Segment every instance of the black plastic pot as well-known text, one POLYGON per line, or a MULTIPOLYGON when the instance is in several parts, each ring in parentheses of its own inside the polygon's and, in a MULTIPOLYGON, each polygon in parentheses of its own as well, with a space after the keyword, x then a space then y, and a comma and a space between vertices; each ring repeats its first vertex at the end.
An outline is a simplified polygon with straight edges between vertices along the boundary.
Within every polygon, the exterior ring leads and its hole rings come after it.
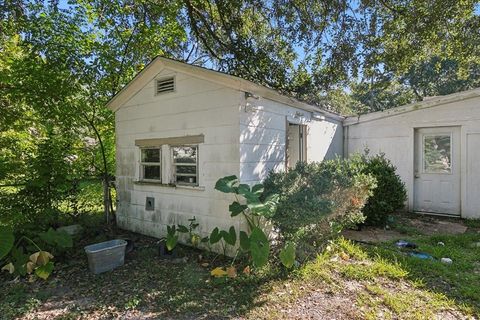
POLYGON ((177 258, 177 249, 175 248, 172 250, 168 250, 166 245, 166 241, 164 240, 162 240, 158 242, 158 246, 159 254, 160 258, 165 259, 172 259, 177 258))

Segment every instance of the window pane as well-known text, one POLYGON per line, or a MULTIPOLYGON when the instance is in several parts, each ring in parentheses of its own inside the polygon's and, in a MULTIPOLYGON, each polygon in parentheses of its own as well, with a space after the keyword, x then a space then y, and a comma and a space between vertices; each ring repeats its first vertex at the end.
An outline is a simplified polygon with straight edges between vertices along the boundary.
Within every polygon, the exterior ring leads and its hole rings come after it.
POLYGON ((176 178, 176 182, 180 184, 197 184, 197 179, 196 177, 182 176, 177 176, 176 178))
POLYGON ((160 149, 156 148, 152 149, 142 149, 142 162, 160 162, 160 149))
POLYGON ((451 173, 451 139, 450 135, 433 135, 431 136, 424 136, 424 171, 427 173, 451 173))
POLYGON ((176 173, 179 174, 195 174, 196 176, 196 166, 185 166, 177 165, 176 168, 176 173))
POLYGON ((173 150, 174 161, 177 163, 196 163, 197 146, 182 146, 180 147, 174 147, 173 150))
POLYGON ((144 168, 143 173, 143 178, 145 179, 160 180, 160 166, 150 165, 144 165, 143 168, 144 168))

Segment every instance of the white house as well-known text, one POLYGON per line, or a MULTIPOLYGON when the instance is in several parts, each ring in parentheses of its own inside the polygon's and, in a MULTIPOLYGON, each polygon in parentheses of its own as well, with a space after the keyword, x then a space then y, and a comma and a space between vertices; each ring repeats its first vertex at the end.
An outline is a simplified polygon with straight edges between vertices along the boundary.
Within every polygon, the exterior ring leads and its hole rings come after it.
POLYGON ((166 225, 187 224, 188 219, 196 216, 203 234, 208 234, 215 227, 226 229, 233 225, 237 230, 242 227, 240 218, 231 219, 227 207, 234 198, 214 190, 217 179, 229 175, 237 175, 243 183, 253 184, 263 180, 270 170, 284 170, 299 161, 319 161, 363 151, 367 148, 373 153, 383 152, 393 162, 408 189, 408 210, 461 216, 480 219, 480 88, 441 97, 434 97, 422 102, 357 117, 343 117, 282 95, 273 90, 233 76, 172 60, 157 57, 107 104, 115 112, 116 140, 117 223, 122 228, 158 237, 165 235, 166 225))
POLYGON ((242 220, 229 218, 228 206, 232 200, 230 196, 214 190, 215 183, 219 178, 229 175, 237 175, 243 183, 253 184, 264 179, 270 170, 283 170, 300 160, 317 161, 343 155, 343 117, 284 96, 273 90, 233 76, 176 61, 158 57, 141 72, 108 103, 108 107, 115 112, 116 142, 117 223, 122 228, 158 237, 165 235, 166 225, 181 223, 187 225, 187 220, 195 216, 200 225, 200 232, 207 234, 215 227, 226 229, 233 225, 238 229, 242 220))
POLYGON ((365 115, 347 118, 344 122, 344 151, 346 155, 356 152, 362 152, 367 147, 372 154, 382 152, 393 162, 406 185, 408 194, 408 207, 409 211, 454 215, 459 215, 465 218, 480 218, 480 88, 449 95, 429 98, 425 101, 365 115))

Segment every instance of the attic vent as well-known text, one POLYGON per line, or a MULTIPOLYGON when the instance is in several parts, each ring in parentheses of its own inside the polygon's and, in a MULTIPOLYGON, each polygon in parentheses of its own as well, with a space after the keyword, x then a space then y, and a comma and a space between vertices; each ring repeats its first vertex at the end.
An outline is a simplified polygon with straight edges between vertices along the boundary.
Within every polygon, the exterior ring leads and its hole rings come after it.
POLYGON ((171 78, 157 79, 156 82, 156 95, 165 93, 172 92, 175 90, 175 84, 174 77, 169 77, 171 78))

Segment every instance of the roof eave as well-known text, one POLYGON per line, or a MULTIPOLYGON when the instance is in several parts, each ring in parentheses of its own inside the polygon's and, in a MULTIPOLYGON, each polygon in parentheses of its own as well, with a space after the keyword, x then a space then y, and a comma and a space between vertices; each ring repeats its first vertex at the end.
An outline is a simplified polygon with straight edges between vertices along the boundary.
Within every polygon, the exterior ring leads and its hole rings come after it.
POLYGON ((475 98, 480 96, 480 88, 474 89, 437 97, 422 101, 381 111, 369 113, 362 115, 346 117, 344 121, 344 126, 347 126, 376 120, 394 116, 414 111, 433 107, 475 98))

